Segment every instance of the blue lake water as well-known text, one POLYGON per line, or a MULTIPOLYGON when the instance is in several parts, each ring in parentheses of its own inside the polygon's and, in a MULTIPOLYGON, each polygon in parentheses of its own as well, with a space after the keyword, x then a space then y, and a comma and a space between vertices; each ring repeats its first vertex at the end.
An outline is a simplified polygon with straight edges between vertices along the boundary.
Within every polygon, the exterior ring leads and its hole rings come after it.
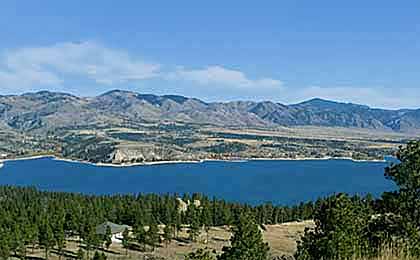
POLYGON ((197 192, 231 201, 243 202, 254 204, 269 202, 276 204, 290 205, 304 201, 314 200, 319 197, 341 192, 352 194, 364 194, 371 193, 376 196, 385 191, 389 191, 395 188, 392 182, 385 179, 383 173, 387 163, 383 162, 355 162, 348 160, 322 160, 288 161, 284 160, 276 161, 216 162, 168 164, 119 168, 115 167, 100 167, 86 164, 58 161, 51 158, 4 162, 4 167, 0 169, 0 185, 33 186, 44 190, 87 193, 87 194, 144 193, 176 193, 180 194, 197 192))

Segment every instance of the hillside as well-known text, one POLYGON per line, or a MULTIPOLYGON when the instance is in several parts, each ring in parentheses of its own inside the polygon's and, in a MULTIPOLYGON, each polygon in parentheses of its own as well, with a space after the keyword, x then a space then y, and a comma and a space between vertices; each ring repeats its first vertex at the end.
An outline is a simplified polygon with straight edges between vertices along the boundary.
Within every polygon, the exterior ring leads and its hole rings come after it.
POLYGON ((292 105, 285 105, 267 101, 263 102, 242 101, 222 103, 207 103, 197 99, 171 95, 158 96, 141 94, 127 91, 114 90, 95 97, 79 97, 69 94, 44 91, 19 95, 0 96, 0 154, 6 154, 6 158, 23 157, 42 154, 53 154, 63 158, 100 163, 128 164, 161 161, 196 161, 206 159, 293 158, 350 157, 356 159, 380 159, 393 153, 399 145, 417 137, 420 132, 420 110, 388 110, 372 109, 366 106, 315 99, 292 105))
POLYGON ((226 127, 233 126, 256 127, 293 126, 320 126, 371 129, 389 130, 398 132, 411 133, 420 131, 420 110, 388 110, 371 108, 367 106, 347 103, 342 103, 319 99, 314 99, 297 104, 287 105, 266 101, 262 102, 240 101, 222 103, 218 102, 209 103, 193 98, 171 95, 158 96, 118 90, 114 90, 92 98, 79 97, 68 94, 49 92, 45 91, 12 96, 0 96, 0 117, 2 122, 14 129, 26 131, 84 125, 120 124, 127 121, 138 122, 182 122, 198 124, 207 124, 226 127))

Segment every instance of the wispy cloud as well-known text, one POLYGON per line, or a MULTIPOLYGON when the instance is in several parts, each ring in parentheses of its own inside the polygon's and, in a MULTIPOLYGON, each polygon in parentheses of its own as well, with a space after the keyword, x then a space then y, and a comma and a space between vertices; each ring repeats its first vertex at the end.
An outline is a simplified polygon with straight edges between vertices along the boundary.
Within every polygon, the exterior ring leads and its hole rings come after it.
POLYGON ((270 78, 264 78, 252 79, 248 77, 245 73, 238 70, 234 70, 225 68, 221 66, 210 66, 202 69, 190 70, 183 68, 178 68, 176 71, 169 74, 169 79, 172 79, 189 81, 203 85, 222 85, 240 88, 253 88, 280 87, 282 86, 282 82, 278 80, 270 78))
POLYGON ((70 77, 75 77, 93 81, 100 84, 105 84, 109 85, 131 81, 151 78, 157 76, 161 65, 146 62, 132 57, 126 52, 108 48, 94 42, 83 42, 81 43, 61 43, 45 47, 35 47, 23 48, 11 51, 5 52, 2 57, 0 63, 0 83, 6 86, 20 88, 27 88, 35 86, 48 86, 60 84, 70 77))
POLYGON ((280 87, 283 82, 270 78, 260 78, 252 79, 242 71, 230 69, 220 66, 209 66, 202 69, 188 69, 183 66, 162 71, 162 66, 156 63, 146 62, 122 50, 113 49, 92 41, 78 43, 65 42, 43 47, 27 47, 4 52, 0 57, 0 85, 5 89, 13 89, 17 91, 31 90, 37 87, 47 88, 53 86, 55 87, 75 79, 86 84, 93 83, 100 85, 115 85, 155 78, 169 80, 192 82, 201 86, 215 85, 237 89, 244 89, 280 87))
POLYGON ((72 81, 84 86, 92 86, 91 89, 74 87, 73 92, 81 94, 96 94, 111 87, 124 88, 129 84, 149 79, 161 80, 159 85, 145 84, 141 90, 158 93, 167 92, 196 96, 200 98, 216 100, 248 99, 269 100, 287 103, 296 102, 315 97, 355 103, 366 104, 377 107, 398 108, 402 106, 411 107, 419 107, 420 93, 417 89, 397 88, 399 95, 395 95, 395 89, 376 86, 338 86, 334 87, 320 86, 308 86, 292 87, 277 79, 266 77, 253 77, 243 71, 220 65, 216 66, 204 66, 200 68, 190 68, 186 66, 172 67, 164 66, 154 62, 147 62, 126 51, 107 47, 99 43, 91 41, 77 43, 65 42, 48 46, 20 48, 2 52, 0 56, 0 94, 39 90, 39 89, 66 90, 66 86, 72 81))

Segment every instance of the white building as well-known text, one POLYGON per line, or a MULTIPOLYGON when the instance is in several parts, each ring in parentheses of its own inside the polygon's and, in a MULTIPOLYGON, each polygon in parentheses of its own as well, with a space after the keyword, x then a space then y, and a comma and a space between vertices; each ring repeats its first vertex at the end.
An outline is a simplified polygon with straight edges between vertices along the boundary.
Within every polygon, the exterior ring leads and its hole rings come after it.
POLYGON ((111 237, 111 241, 114 243, 122 243, 123 237, 123 233, 127 228, 127 230, 131 230, 131 227, 127 225, 120 225, 110 222, 104 222, 96 227, 96 234, 105 235, 108 227, 110 228, 112 236, 111 237))

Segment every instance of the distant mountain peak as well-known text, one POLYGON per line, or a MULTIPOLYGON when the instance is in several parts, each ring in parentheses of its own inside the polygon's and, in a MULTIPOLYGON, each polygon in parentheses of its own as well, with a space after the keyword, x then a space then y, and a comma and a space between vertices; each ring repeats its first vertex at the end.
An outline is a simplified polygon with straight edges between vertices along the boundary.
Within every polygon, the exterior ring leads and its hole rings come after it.
POLYGON ((111 90, 104 93, 98 96, 104 96, 121 95, 125 95, 130 94, 128 95, 138 94, 138 93, 130 91, 117 89, 113 89, 115 90, 111 90))
POLYGON ((189 99, 189 98, 179 95, 165 95, 163 96, 162 97, 162 98, 166 98, 171 100, 177 103, 183 104, 183 103, 189 99))
POLYGON ((207 103, 198 99, 186 97, 181 95, 165 95, 143 94, 131 91, 115 89, 93 98, 81 98, 70 94, 46 91, 42 91, 11 96, 0 96, 0 116, 7 109, 9 115, 14 115, 13 121, 8 122, 11 126, 21 129, 28 129, 48 127, 69 127, 78 122, 82 124, 93 120, 102 123, 112 122, 120 120, 132 120, 136 122, 142 120, 153 122, 166 121, 181 121, 198 124, 210 124, 222 126, 248 126, 255 127, 268 126, 320 126, 362 128, 401 131, 420 131, 420 110, 396 110, 372 109, 367 106, 350 103, 337 102, 320 98, 314 98, 307 101, 291 105, 285 105, 269 101, 258 102, 254 101, 213 102, 207 103))
POLYGON ((308 107, 308 106, 321 109, 337 109, 341 110, 342 109, 348 109, 349 107, 353 108, 366 109, 370 109, 370 107, 366 105, 362 105, 349 102, 342 102, 334 101, 320 98, 316 97, 318 98, 313 98, 309 100, 293 105, 292 106, 300 107, 305 106, 303 107, 308 107))

